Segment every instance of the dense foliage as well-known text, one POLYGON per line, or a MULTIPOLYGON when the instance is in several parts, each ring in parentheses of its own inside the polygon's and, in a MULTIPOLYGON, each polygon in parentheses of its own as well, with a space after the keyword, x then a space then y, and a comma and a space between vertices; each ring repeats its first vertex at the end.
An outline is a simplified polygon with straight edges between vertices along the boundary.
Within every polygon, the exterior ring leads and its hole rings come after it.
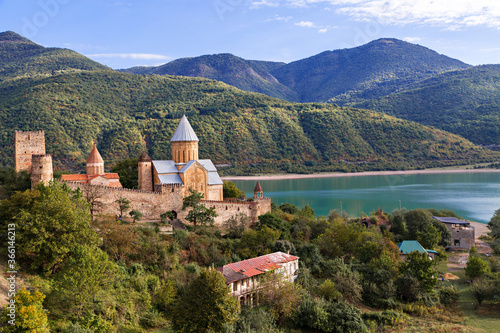
POLYGON ((448 131, 464 137, 477 144, 488 145, 498 145, 500 133, 500 65, 487 65, 485 66, 477 66, 464 70, 445 73, 421 82, 410 89, 392 94, 387 96, 357 104, 357 106, 385 113, 400 118, 409 120, 448 131))

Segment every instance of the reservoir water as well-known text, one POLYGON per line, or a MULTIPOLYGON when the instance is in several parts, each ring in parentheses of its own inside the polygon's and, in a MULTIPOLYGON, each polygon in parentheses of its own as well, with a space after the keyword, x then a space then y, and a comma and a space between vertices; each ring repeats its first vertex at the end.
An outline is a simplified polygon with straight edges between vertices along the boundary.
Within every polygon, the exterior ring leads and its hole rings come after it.
MULTIPOLYGON (((359 216, 362 211, 368 214, 379 207, 385 211, 389 212, 396 208, 403 207, 409 209, 422 208, 449 209, 468 220, 486 223, 490 220, 496 210, 500 208, 500 173, 470 173, 444 174, 432 174, 361 176, 322 178, 270 180, 260 180, 265 197, 271 197, 273 202, 279 205, 286 202, 296 205, 301 208, 307 204, 314 209, 317 216, 326 216, 333 209, 342 210, 353 216, 359 216)), ((256 181, 239 181, 233 182, 250 197, 253 197, 253 191, 256 181)))

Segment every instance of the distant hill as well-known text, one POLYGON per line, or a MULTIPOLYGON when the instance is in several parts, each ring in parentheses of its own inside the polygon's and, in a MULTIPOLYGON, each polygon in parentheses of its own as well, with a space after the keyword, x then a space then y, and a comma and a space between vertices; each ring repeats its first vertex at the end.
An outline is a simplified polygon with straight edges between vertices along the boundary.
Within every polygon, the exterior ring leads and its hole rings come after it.
POLYGON ((41 75, 51 75, 63 71, 88 70, 112 70, 107 67, 89 59, 82 55, 72 50, 57 48, 46 48, 31 41, 11 31, 0 33, 0 82, 17 77, 27 77, 41 75))
POLYGON ((289 101, 308 102, 329 102, 341 105, 347 105, 376 98, 409 88, 423 80, 444 72, 464 69, 471 66, 458 60, 442 55, 425 47, 395 39, 383 38, 358 47, 324 52, 314 56, 287 64, 278 62, 248 61, 230 54, 221 54, 179 59, 157 67, 136 67, 120 71, 139 74, 177 75, 208 78, 224 82, 246 91, 257 92, 289 101))
POLYGON ((445 73, 422 82, 413 89, 393 94, 370 101, 357 104, 358 107, 367 108, 442 129, 458 134, 478 144, 487 145, 500 145, 500 65, 474 66, 465 70, 445 73))
POLYGON ((395 39, 383 38, 355 48, 330 51, 327 51, 306 59, 296 61, 276 69, 271 72, 280 82, 296 92, 301 102, 330 102, 343 105, 383 96, 409 87, 422 80, 447 71, 463 69, 471 66, 462 62, 437 53, 427 48, 395 39))
POLYGON ((269 72, 285 65, 284 63, 274 62, 244 60, 231 54, 216 54, 214 55, 208 55, 192 58, 184 58, 173 61, 157 67, 136 67, 120 70, 122 72, 146 75, 176 75, 194 77, 201 77, 221 81, 238 88, 247 91, 262 93, 269 96, 291 101, 297 100, 297 94, 277 81, 269 72))

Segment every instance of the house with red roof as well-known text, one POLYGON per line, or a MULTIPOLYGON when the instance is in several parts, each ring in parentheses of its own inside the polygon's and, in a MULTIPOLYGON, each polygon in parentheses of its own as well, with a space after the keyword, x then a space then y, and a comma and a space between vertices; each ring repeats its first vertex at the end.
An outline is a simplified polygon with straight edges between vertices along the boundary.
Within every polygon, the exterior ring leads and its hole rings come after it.
POLYGON ((293 282, 297 276, 299 257, 288 254, 290 253, 277 252, 233 263, 228 264, 216 269, 222 273, 227 283, 231 288, 231 295, 237 297, 242 305, 252 305, 258 303, 257 292, 260 287, 259 284, 260 277, 265 273, 271 271, 276 271, 282 274, 288 281, 293 282))

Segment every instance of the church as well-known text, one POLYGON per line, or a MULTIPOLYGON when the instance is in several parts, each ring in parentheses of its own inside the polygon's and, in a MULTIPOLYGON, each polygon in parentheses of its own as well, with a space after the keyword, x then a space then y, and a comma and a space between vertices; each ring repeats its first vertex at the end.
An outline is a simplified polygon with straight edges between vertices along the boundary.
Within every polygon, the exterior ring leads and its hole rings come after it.
POLYGON ((165 185, 180 185, 184 190, 184 196, 189 194, 188 189, 194 189, 204 194, 205 200, 223 201, 223 182, 219 176, 216 168, 210 159, 198 159, 198 144, 199 140, 185 115, 181 119, 177 128, 171 139, 172 151, 172 160, 153 160, 144 152, 139 159, 138 170, 138 186, 139 190, 148 191, 161 191, 158 189, 165 185))

